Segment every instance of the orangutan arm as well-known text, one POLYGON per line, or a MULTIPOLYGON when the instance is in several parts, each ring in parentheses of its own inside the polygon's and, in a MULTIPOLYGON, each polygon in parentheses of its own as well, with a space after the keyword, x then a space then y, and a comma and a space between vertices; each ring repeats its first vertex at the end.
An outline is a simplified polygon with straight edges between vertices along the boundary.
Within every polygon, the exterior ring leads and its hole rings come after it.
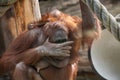
POLYGON ((15 66, 20 62, 23 62, 28 65, 32 65, 36 63, 38 61, 44 56, 69 56, 70 51, 68 51, 72 48, 69 45, 73 43, 74 42, 67 42, 60 44, 56 44, 48 42, 47 38, 46 38, 42 31, 41 33, 39 29, 34 29, 32 30, 31 30, 22 34, 15 39, 11 44, 3 55, 1 59, 0 60, 0 74, 4 74, 12 70, 14 70, 15 66), (44 36, 40 39, 39 43, 34 42, 40 37, 40 35, 44 36), (37 44, 41 44, 42 45, 40 45, 36 47, 33 46, 37 44), (45 43, 43 44, 41 43, 45 43))

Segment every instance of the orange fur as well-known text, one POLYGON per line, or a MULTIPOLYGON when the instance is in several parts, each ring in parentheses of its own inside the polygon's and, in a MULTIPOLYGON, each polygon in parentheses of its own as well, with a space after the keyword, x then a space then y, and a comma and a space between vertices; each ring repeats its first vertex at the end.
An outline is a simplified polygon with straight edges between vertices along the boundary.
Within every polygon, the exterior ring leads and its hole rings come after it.
MULTIPOLYGON (((65 66, 62 68, 57 68, 55 67, 51 64, 48 65, 50 66, 44 69, 39 71, 39 73, 42 77, 43 79, 48 80, 75 80, 78 68, 79 54, 79 49, 81 48, 83 35, 82 34, 82 23, 83 23, 81 19, 77 17, 68 15, 61 12, 57 10, 53 10, 53 11, 42 16, 42 20, 37 23, 37 26, 35 23, 35 27, 31 27, 33 28, 25 32, 20 35, 14 40, 6 51, 3 55, 0 61, 0 74, 4 74, 15 70, 14 76, 19 76, 18 78, 23 76, 16 75, 21 72, 20 71, 20 70, 16 68, 16 65, 20 63, 20 62, 24 62, 25 63, 24 67, 25 66, 29 67, 31 65, 35 67, 36 67, 35 64, 41 61, 43 57, 35 53, 35 47, 40 46, 38 45, 43 45, 43 44, 49 36, 53 32, 52 30, 60 28, 66 31, 68 36, 68 40, 73 41, 75 42, 72 45, 72 47, 69 59, 69 63, 65 66), (48 30, 52 29, 51 30, 51 31, 48 30), (56 26, 58 27, 55 27, 56 26)), ((87 27, 86 26, 86 29, 84 28, 86 31, 87 27)), ((33 80, 37 80, 39 79, 35 79, 33 80)), ((22 70, 23 72, 25 71, 23 70, 22 70)), ((26 78, 30 79, 29 78, 29 77, 26 78)), ((34 26, 33 24, 32 26, 34 26)), ((25 75, 27 76, 27 74, 25 75)), ((28 71, 29 73, 29 70, 28 71)))

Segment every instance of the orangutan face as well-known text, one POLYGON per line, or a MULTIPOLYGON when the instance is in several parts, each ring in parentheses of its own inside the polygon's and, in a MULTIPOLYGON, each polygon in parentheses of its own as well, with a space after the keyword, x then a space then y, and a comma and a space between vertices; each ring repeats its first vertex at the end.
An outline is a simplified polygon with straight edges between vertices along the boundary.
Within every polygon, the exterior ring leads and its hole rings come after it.
POLYGON ((51 22, 45 25, 46 32, 49 38, 49 41, 53 43, 62 43, 68 40, 68 31, 67 27, 66 27, 58 21, 54 22, 51 22))

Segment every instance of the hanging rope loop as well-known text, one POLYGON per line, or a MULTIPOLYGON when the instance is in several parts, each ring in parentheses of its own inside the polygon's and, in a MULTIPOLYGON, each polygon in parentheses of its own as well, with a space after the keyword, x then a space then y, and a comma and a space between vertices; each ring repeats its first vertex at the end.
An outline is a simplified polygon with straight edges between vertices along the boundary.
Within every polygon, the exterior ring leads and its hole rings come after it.
MULTIPOLYGON (((108 29, 115 37, 117 39, 120 41, 120 26, 119 22, 117 22, 116 18, 110 14, 103 4, 101 4, 99 0, 82 0, 84 3, 88 5, 97 16, 100 20, 106 29, 108 29)), ((120 21, 120 17, 119 15, 119 19, 120 21)))

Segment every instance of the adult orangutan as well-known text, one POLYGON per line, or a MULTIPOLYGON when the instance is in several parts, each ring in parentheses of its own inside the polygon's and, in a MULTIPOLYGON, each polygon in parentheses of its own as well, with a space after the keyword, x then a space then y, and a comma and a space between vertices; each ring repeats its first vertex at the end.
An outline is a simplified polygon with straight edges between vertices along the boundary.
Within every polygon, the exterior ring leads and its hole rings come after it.
MULTIPOLYGON (((42 20, 33 24, 29 24, 28 28, 29 30, 25 32, 20 35, 11 43, 9 47, 3 55, 0 61, 0 74, 4 74, 10 72, 8 73, 12 74, 13 80, 75 80, 78 68, 79 54, 80 53, 78 53, 83 39, 82 38, 84 38, 84 42, 87 40, 89 43, 88 38, 92 41, 94 37, 85 34, 84 37, 82 36, 82 32, 84 32, 84 33, 89 30, 90 30, 90 28, 88 29, 82 25, 82 23, 86 24, 88 23, 84 23, 84 19, 87 17, 91 16, 91 11, 90 13, 88 8, 86 11, 88 10, 87 16, 83 16, 83 23, 82 20, 80 18, 73 16, 68 15, 63 13, 58 10, 54 10, 42 16, 42 20)), ((94 22, 96 22, 88 19, 91 23, 92 25, 94 22)), ((99 25, 98 21, 96 26, 98 26, 99 25)), ((91 18, 95 18, 93 16, 93 14, 91 18)), ((90 25, 89 25, 90 27, 92 26, 90 25)))
POLYGON ((75 17, 72 17, 61 12, 57 10, 53 10, 52 12, 43 16, 41 21, 39 23, 31 24, 28 27, 29 30, 28 31, 23 33, 14 40, 10 45, 6 51, 3 55, 0 61, 0 73, 3 74, 12 70, 14 70, 12 74, 13 74, 13 79, 16 80, 58 80, 69 80, 75 78, 76 73, 77 69, 78 60, 77 59, 79 55, 78 56, 78 51, 80 47, 80 38, 77 30, 79 30, 78 23, 81 21, 75 17), (73 43, 72 46, 73 47, 71 50, 71 43, 73 43), (66 20, 64 19, 66 16, 66 20), (40 76, 38 74, 39 72, 40 76), (75 32, 77 33, 72 33, 75 32), (74 44, 73 42, 74 40, 74 44), (36 70, 37 68, 37 72, 36 70))

